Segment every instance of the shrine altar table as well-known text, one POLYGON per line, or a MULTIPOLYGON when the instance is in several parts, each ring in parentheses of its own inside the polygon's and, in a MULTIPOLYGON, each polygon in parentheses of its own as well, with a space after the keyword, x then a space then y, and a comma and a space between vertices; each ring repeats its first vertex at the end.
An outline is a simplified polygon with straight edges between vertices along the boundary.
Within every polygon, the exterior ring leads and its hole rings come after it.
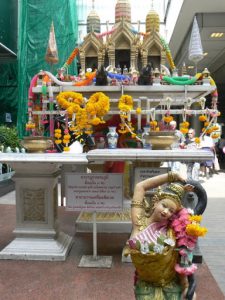
POLYGON ((184 161, 204 161, 212 159, 212 155, 206 151, 174 150, 155 150, 133 149, 97 149, 90 151, 86 154, 58 153, 53 153, 49 154, 43 153, 0 153, 0 162, 9 164, 15 172, 13 179, 15 181, 16 193, 16 226, 13 232, 15 237, 5 248, 0 251, 0 259, 48 260, 65 260, 73 242, 73 238, 60 231, 57 211, 58 203, 58 178, 61 173, 61 168, 68 166, 73 167, 78 172, 83 172, 90 163, 103 163, 106 161, 130 161, 134 163, 138 161, 143 162, 184 161))

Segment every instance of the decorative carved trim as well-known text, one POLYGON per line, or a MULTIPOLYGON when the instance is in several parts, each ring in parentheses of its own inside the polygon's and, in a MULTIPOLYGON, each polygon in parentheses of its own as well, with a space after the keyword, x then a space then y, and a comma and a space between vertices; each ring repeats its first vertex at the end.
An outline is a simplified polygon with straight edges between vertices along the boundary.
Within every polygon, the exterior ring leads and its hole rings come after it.
POLYGON ((24 221, 35 222, 46 222, 45 203, 45 189, 35 189, 37 190, 31 189, 23 189, 23 197, 22 195, 24 210, 24 215, 23 217, 24 221))

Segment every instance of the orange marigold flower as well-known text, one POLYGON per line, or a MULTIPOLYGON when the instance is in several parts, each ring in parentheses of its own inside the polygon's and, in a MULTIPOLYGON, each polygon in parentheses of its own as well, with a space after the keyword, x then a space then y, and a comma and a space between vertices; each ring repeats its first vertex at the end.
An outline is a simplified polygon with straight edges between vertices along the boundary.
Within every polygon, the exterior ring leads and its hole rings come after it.
POLYGON ((56 133, 54 134, 55 138, 59 138, 63 135, 60 133, 56 133))
POLYGON ((173 121, 173 116, 169 116, 171 115, 167 116, 164 116, 163 119, 164 122, 169 123, 172 121, 173 121))
POLYGON ((62 149, 66 152, 67 152, 71 149, 69 147, 65 147, 62 149))
POLYGON ((188 224, 186 227, 186 231, 188 235, 194 236, 196 237, 203 236, 207 233, 207 229, 205 227, 201 227, 199 224, 188 224))
POLYGON ((217 125, 213 125, 215 126, 212 126, 212 130, 215 131, 219 130, 219 127, 217 125))
POLYGON ((211 137, 214 139, 220 138, 219 137, 220 135, 215 133, 214 134, 213 133, 211 137))
POLYGON ((64 139, 68 139, 68 140, 72 137, 68 134, 65 134, 64 137, 64 139))
POLYGON ((211 134, 213 132, 212 128, 210 128, 206 130, 206 132, 207 134, 211 134))
POLYGON ((136 112, 137 114, 141 114, 142 111, 140 107, 139 106, 136 110, 136 112))
POLYGON ((195 143, 198 144, 200 144, 200 138, 198 137, 195 138, 195 143))
POLYGON ((180 126, 186 128, 188 128, 190 125, 190 123, 186 121, 181 123, 180 122, 180 126))
POLYGON ((97 117, 95 118, 91 121, 92 125, 96 126, 97 125, 101 123, 101 122, 100 118, 97 117))
POLYGON ((199 117, 199 121, 204 122, 207 120, 207 116, 203 115, 200 115, 199 117))
POLYGON ((124 134, 128 131, 125 129, 120 129, 117 131, 121 134, 124 134))
POLYGON ((202 216, 200 215, 191 215, 193 216, 189 216, 189 220, 192 221, 200 223, 202 220, 202 216))
POLYGON ((153 127, 157 126, 157 121, 153 120, 154 121, 150 121, 150 126, 153 127))
POLYGON ((183 134, 186 134, 188 132, 188 128, 181 127, 180 130, 183 134))
POLYGON ((62 142, 62 140, 61 139, 57 139, 56 141, 55 139, 55 144, 61 144, 62 142))

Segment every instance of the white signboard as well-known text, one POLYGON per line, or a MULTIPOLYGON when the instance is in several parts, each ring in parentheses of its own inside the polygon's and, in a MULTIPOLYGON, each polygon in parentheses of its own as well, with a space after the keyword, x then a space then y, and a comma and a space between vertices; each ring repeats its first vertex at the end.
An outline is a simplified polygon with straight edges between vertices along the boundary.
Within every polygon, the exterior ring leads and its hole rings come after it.
POLYGON ((123 208, 123 174, 107 173, 94 173, 90 174, 82 173, 65 173, 66 191, 66 206, 68 210, 77 211, 85 210, 86 211, 106 212, 117 211, 121 211, 123 208))
MULTIPOLYGON (((146 179, 159 175, 163 174, 168 172, 168 168, 135 168, 134 179, 134 184, 135 184, 146 179)), ((156 190, 154 189, 150 190, 152 191, 156 190)))

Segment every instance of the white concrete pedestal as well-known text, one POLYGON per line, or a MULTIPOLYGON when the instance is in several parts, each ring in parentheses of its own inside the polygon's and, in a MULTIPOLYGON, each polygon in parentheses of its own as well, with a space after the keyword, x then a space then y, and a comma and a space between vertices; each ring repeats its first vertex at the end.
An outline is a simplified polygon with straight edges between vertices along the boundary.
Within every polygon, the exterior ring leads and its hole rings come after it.
POLYGON ((36 260, 57 261, 63 261, 65 260, 70 249, 72 245, 72 237, 69 236, 62 232, 60 232, 57 238, 47 238, 17 237, 7 246, 0 252, 0 259, 27 260, 36 260))
POLYGON ((33 155, 29 154, 7 156, 6 159, 15 172, 14 178, 16 189, 16 226, 14 231, 15 239, 0 252, 0 259, 44 260, 55 260, 60 261, 65 260, 73 242, 72 238, 59 230, 58 217, 58 176, 60 173, 60 165, 59 160, 65 160, 68 158, 61 155, 55 157, 50 154, 37 154, 33 155))

